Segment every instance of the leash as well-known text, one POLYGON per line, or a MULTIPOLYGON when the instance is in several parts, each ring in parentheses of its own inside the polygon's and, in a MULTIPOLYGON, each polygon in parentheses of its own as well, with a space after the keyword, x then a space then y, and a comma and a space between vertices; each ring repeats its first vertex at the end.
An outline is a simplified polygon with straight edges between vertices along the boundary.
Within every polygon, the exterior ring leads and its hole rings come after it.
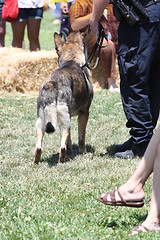
POLYGON ((98 28, 96 32, 96 42, 91 52, 88 57, 88 38, 90 29, 90 25, 88 25, 87 33, 86 33, 85 50, 85 61, 84 68, 85 66, 89 69, 92 70, 96 68, 98 64, 100 56, 101 48, 103 48, 107 46, 108 44, 108 39, 105 33, 105 31, 103 27, 99 21, 98 26, 98 28), (95 62, 94 66, 91 67, 91 63, 94 57, 96 52, 97 52, 96 62, 95 62), (104 37, 106 39, 107 43, 105 46, 102 46, 104 37))
POLYGON ((64 28, 60 33, 61 38, 65 39, 64 40, 65 43, 70 32, 70 29, 68 28, 64 28))

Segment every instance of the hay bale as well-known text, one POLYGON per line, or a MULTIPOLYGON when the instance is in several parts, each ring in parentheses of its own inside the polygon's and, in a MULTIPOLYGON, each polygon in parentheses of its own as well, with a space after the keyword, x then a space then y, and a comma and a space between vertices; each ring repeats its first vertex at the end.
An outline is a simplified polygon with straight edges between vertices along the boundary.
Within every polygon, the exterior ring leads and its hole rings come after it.
POLYGON ((57 68, 57 57, 55 51, 46 51, 32 52, 16 48, 0 48, 0 59, 1 63, 0 68, 0 90, 14 91, 13 90, 24 92, 27 91, 35 91, 39 90, 42 83, 45 79, 53 70, 57 68))
MULTIPOLYGON (((45 80, 48 75, 58 67, 57 62, 57 55, 55 51, 46 51, 32 52, 21 49, 15 48, 9 47, 11 48, 0 48, 0 59, 1 63, 0 68, 0 90, 12 91, 16 90, 22 92, 35 91, 39 91, 43 81, 45 80)), ((98 89, 107 88, 107 84, 106 77, 104 73, 103 69, 100 63, 99 63, 96 69, 92 70, 92 76, 94 89, 98 89)))
POLYGON ((91 69, 92 76, 92 80, 94 88, 95 89, 97 90, 106 88, 108 87, 107 83, 107 79, 102 66, 101 63, 102 62, 99 62, 96 68, 92 70, 91 69))
MULTIPOLYGON (((92 78, 94 89, 97 89, 95 90, 101 89, 108 88, 107 80, 106 75, 104 71, 100 61, 99 62, 96 68, 91 71, 92 73, 92 78)), ((119 78, 120 80, 119 73, 118 64, 116 60, 116 73, 115 80, 118 86, 119 86, 119 78)))

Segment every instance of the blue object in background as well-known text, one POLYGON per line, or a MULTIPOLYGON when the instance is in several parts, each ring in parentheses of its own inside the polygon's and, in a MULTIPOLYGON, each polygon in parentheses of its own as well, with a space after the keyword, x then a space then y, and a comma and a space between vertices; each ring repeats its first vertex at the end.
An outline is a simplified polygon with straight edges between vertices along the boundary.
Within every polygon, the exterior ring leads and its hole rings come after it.
POLYGON ((61 19, 61 13, 60 6, 60 2, 56 2, 58 3, 55 3, 56 8, 53 10, 52 16, 57 19, 61 19))

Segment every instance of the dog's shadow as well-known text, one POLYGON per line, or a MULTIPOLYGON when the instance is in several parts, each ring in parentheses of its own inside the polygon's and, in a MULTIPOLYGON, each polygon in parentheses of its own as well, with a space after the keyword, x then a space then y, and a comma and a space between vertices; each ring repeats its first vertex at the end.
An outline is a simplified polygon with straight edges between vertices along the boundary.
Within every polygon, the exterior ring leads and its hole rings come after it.
POLYGON ((100 156, 103 157, 108 155, 112 157, 113 157, 115 153, 115 144, 110 146, 109 145, 106 149, 106 152, 104 153, 100 153, 100 156))
MULTIPOLYGON (((48 158, 49 157, 45 158, 43 158, 42 157, 41 162, 47 162, 50 167, 56 166, 59 162, 59 153, 57 153, 52 155, 48 158)), ((71 153, 67 152, 66 157, 66 162, 68 162, 72 160, 78 155, 80 155, 79 152, 79 150, 78 145, 74 144, 72 146, 72 151, 71 153)), ((87 153, 93 153, 94 155, 95 150, 96 149, 89 145, 86 145, 87 153)))
POLYGON ((115 146, 117 145, 114 144, 106 148, 106 153, 111 156, 113 157, 115 153, 115 146))

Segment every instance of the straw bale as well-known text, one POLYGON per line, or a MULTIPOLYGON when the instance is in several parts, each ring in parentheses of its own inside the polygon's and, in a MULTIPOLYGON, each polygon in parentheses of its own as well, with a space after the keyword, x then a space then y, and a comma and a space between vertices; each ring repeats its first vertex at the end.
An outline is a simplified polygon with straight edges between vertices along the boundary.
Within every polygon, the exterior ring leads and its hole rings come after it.
POLYGON ((39 90, 42 83, 45 79, 53 70, 57 68, 57 59, 55 51, 46 51, 32 52, 20 49, 12 48, 0 48, 0 63, 1 61, 0 70, 0 90, 4 90, 11 91, 15 90, 23 92, 28 91, 35 91, 39 90))
MULTIPOLYGON (((55 51, 46 51, 32 52, 21 49, 15 48, 9 47, 11 48, 0 48, 0 63, 1 61, 0 70, 0 90, 12 91, 16 90, 17 91, 24 92, 35 91, 39 91, 43 81, 44 81, 49 74, 57 68, 57 55, 55 51)), ((101 89, 107 87, 107 81, 102 67, 100 63, 99 63, 96 69, 92 70, 92 76, 94 89, 101 89)))
MULTIPOLYGON (((90 72, 92 72, 92 78, 94 89, 98 90, 101 89, 108 88, 107 79, 106 75, 104 71, 100 61, 99 60, 98 66, 90 72)), ((116 71, 115 80, 118 86, 119 86, 120 81, 119 78, 120 80, 119 74, 119 70, 117 60, 116 58, 116 71)))

